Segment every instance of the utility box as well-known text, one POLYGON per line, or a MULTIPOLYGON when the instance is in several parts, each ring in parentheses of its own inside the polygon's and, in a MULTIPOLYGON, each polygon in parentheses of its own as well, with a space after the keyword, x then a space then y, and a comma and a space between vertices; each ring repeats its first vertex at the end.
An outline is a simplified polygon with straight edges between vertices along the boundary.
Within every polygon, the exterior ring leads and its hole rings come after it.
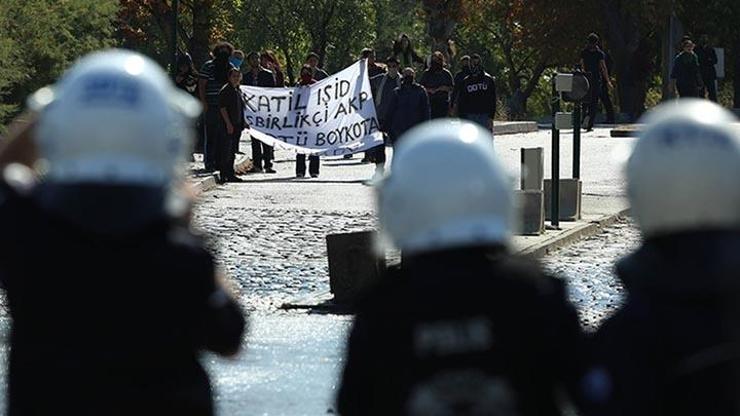
POLYGON ((573 116, 571 112, 557 112, 555 115, 555 128, 559 130, 572 129, 573 127, 573 116))
POLYGON ((377 255, 374 246, 377 235, 376 231, 351 232, 350 233, 332 234, 326 236, 330 283, 330 289, 334 296, 334 302, 341 304, 351 304, 368 289, 378 283, 385 268, 385 258, 377 255))
POLYGON ((543 190, 522 190, 516 192, 516 201, 520 215, 518 226, 517 233, 521 235, 538 235, 544 233, 545 211, 545 202, 543 190))
POLYGON ((544 148, 540 147, 536 148, 521 148, 521 169, 520 188, 523 190, 535 190, 539 191, 543 189, 544 173, 544 148))
POLYGON ((558 73, 555 77, 555 88, 557 92, 571 92, 573 88, 573 74, 562 73, 558 73))
MULTIPOLYGON (((566 221, 576 221, 581 219, 582 182, 578 179, 569 178, 567 179, 560 179, 559 184, 559 220, 566 221)), ((544 184, 545 212, 546 220, 551 221, 551 189, 552 179, 545 179, 544 184)))

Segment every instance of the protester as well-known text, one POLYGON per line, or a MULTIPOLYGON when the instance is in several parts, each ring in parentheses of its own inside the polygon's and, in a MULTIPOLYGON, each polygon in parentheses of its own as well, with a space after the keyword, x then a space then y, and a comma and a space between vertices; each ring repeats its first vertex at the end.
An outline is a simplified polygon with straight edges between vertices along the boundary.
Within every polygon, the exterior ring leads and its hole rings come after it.
POLYGON ((243 180, 235 175, 234 168, 235 155, 234 144, 240 140, 242 130, 244 129, 244 103, 241 91, 239 87, 242 79, 242 73, 235 67, 230 70, 227 84, 221 90, 219 94, 219 108, 221 119, 221 134, 219 142, 219 153, 217 158, 219 166, 221 183, 230 182, 242 182, 243 180))
POLYGON ((407 131, 413 127, 425 121, 430 120, 430 109, 429 100, 426 92, 423 87, 414 81, 415 77, 415 72, 412 68, 408 67, 403 70, 403 76, 401 82, 401 86, 394 90, 385 116, 388 133, 391 143, 395 146, 399 138, 407 131))
POLYGON ((432 55, 430 68, 423 72, 420 82, 428 94, 431 108, 431 118, 443 118, 449 116, 450 94, 453 89, 453 76, 445 67, 444 55, 441 52, 437 51, 432 55))
MULTIPOLYGON (((615 124, 616 120, 615 111, 610 95, 609 79, 604 79, 604 76, 602 72, 600 81, 601 91, 599 97, 599 99, 604 106, 606 114, 606 124, 615 124)), ((598 44, 599 49, 604 53, 604 59, 608 75, 614 75, 614 63, 612 57, 603 47, 600 41, 598 44)))
POLYGON ((587 131, 592 131, 598 111, 598 103, 602 90, 601 82, 604 81, 610 90, 612 86, 606 65, 604 52, 600 50, 598 46, 599 40, 599 35, 592 33, 587 36, 587 46, 581 53, 581 66, 586 74, 590 85, 589 94, 588 121, 586 128, 587 131))
POLYGON ((450 100, 450 114, 458 114, 457 103, 458 105, 458 99, 461 87, 464 79, 471 73, 470 68, 470 56, 465 55, 460 58, 461 70, 455 74, 453 82, 453 91, 450 100))
POLYGON ((375 51, 370 48, 364 48, 361 53, 361 59, 367 59, 367 64, 368 78, 372 78, 385 73, 386 69, 376 63, 375 59, 376 59, 375 51))
POLYGON ((260 54, 260 61, 262 66, 267 69, 274 73, 275 81, 275 87, 286 87, 286 81, 284 73, 282 70, 279 62, 273 51, 267 50, 260 54))
POLYGON ((600 389, 595 397, 601 406, 597 415, 737 415, 740 359, 740 255, 740 138, 733 126, 737 121, 733 115, 718 105, 705 100, 687 99, 657 107, 643 120, 645 126, 626 166, 627 192, 633 216, 642 234, 643 242, 636 251, 619 262, 615 270, 627 294, 626 300, 615 314, 602 325, 595 337, 595 359, 593 373, 598 375, 600 389))
POLYGON ((177 72, 175 78, 175 84, 177 87, 190 94, 194 94, 197 88, 199 75, 194 65, 191 56, 187 53, 179 54, 177 61, 177 72))
MULTIPOLYGON (((384 140, 388 137, 389 131, 389 120, 391 119, 390 108, 395 90, 401 86, 401 78, 399 74, 399 63, 397 59, 392 56, 386 59, 387 72, 376 76, 370 79, 371 87, 378 120, 381 132, 383 132, 384 140)), ((367 152, 368 158, 370 161, 376 164, 375 174, 372 180, 378 180, 383 177, 385 170, 386 155, 385 148, 385 142, 367 152)))
POLYGON ((699 47, 695 49, 699 65, 703 88, 700 94, 700 97, 706 97, 713 102, 717 102, 717 90, 716 83, 717 75, 715 65, 717 64, 718 60, 715 49, 709 44, 709 39, 707 35, 702 35, 699 40, 699 47))
MULTIPOLYGON (((242 82, 244 85, 262 87, 275 87, 275 78, 273 73, 260 65, 260 53, 252 51, 247 56, 247 62, 249 71, 244 74, 242 82)), ((261 142, 253 136, 251 138, 251 146, 253 166, 250 172, 255 173, 263 172, 268 173, 277 173, 273 168, 274 151, 273 147, 261 142)))
POLYGON ((230 58, 229 59, 230 63, 236 68, 241 70, 241 66, 245 58, 244 52, 240 50, 234 50, 230 58))
POLYGON ((319 55, 311 51, 307 56, 305 63, 312 69, 312 78, 318 81, 328 78, 329 74, 318 66, 319 62, 319 55))
POLYGON ((420 56, 417 53, 414 49, 412 42, 408 35, 402 33, 393 45, 393 57, 397 59, 401 68, 418 66, 419 64, 422 69, 425 64, 424 59, 420 56))
MULTIPOLYGON (((301 69, 300 78, 296 86, 308 86, 317 82, 312 76, 312 69, 309 65, 304 65, 301 69)), ((306 173, 306 155, 299 153, 296 156, 296 178, 304 178, 306 173)), ((318 155, 309 155, 309 173, 312 178, 315 178, 319 176, 320 164, 320 160, 318 155)))
POLYGON ((471 74, 464 79, 463 84, 460 89, 459 106, 459 117, 474 122, 493 134, 493 122, 496 112, 497 98, 495 81, 493 77, 485 71, 481 63, 480 55, 474 54, 471 60, 471 74))
POLYGON ((679 97, 683 98, 700 97, 700 91, 703 87, 698 59, 694 51, 694 44, 689 37, 685 37, 682 41, 682 51, 674 58, 671 73, 672 86, 673 90, 678 92, 679 97))
POLYGON ((390 268, 384 278, 359 304, 348 344, 344 370, 338 395, 338 413, 346 416, 367 415, 557 415, 569 392, 576 393, 584 366, 579 363, 585 355, 584 340, 575 310, 567 301, 564 282, 544 274, 538 265, 510 253, 514 197, 508 177, 491 144, 490 133, 468 122, 454 123, 441 119, 413 129, 399 142, 391 174, 382 184, 378 193, 378 213, 381 230, 403 254, 402 265, 390 268))
POLYGON ((215 170, 217 163, 216 156, 218 144, 217 141, 220 134, 219 120, 220 118, 218 106, 218 95, 223 85, 227 83, 228 70, 233 67, 229 61, 234 49, 230 43, 226 42, 219 42, 214 47, 212 53, 213 59, 204 63, 201 69, 198 89, 200 100, 204 110, 205 119, 204 163, 206 171, 211 172, 215 170))
POLYGON ((188 228, 188 203, 174 185, 185 179, 179 175, 192 142, 192 122, 201 110, 196 100, 175 88, 162 69, 143 55, 123 50, 109 50, 88 55, 73 66, 53 88, 42 88, 29 99, 29 107, 35 111, 29 124, 21 125, 1 144, 0 159, 0 280, 7 296, 11 325, 6 412, 10 415, 210 415, 214 413, 209 377, 198 359, 202 349, 230 356, 239 350, 245 322, 241 310, 215 274, 214 260, 203 244, 188 228), (46 172, 42 182, 34 186, 30 168, 43 158, 46 172))

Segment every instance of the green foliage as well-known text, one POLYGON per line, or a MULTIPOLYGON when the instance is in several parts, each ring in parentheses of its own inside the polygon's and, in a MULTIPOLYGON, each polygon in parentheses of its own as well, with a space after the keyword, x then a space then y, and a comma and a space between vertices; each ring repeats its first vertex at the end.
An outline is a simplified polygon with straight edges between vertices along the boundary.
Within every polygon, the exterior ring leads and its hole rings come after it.
POLYGON ((0 125, 7 123, 8 119, 18 112, 26 96, 38 88, 54 82, 71 63, 79 57, 91 51, 113 45, 112 39, 114 28, 112 22, 118 9, 118 3, 113 0, 0 0, 0 83, 0 97, 2 101, 0 108, 0 125))

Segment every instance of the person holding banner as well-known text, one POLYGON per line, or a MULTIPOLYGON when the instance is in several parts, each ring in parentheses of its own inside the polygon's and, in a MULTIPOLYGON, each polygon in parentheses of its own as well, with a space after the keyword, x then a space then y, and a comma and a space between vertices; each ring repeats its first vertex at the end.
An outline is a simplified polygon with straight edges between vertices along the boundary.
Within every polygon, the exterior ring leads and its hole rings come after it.
POLYGON ((413 68, 407 67, 403 71, 401 86, 395 89, 391 98, 391 102, 387 111, 387 123, 389 136, 394 147, 401 136, 401 135, 415 126, 431 119, 429 100, 426 91, 421 85, 415 82, 415 72, 413 68))
MULTIPOLYGON (((301 70, 300 74, 300 78, 297 84, 298 87, 311 85, 317 82, 312 76, 312 68, 308 65, 304 65, 301 70)), ((296 156, 296 178, 304 178, 306 171, 306 155, 299 152, 296 156)), ((320 160, 318 155, 309 155, 309 173, 312 178, 315 178, 319 176, 320 160)))
POLYGON ((322 80, 329 77, 328 73, 322 69, 318 67, 319 59, 319 55, 314 52, 310 52, 307 56, 305 64, 306 64, 311 68, 312 74, 312 78, 318 81, 322 80))
MULTIPOLYGON (((252 51, 247 57, 247 63, 249 67, 249 71, 244 76, 242 83, 244 85, 262 87, 275 87, 275 78, 273 73, 260 65, 259 52, 252 51)), ((251 136, 251 145, 253 166, 250 172, 255 173, 259 173, 263 172, 263 165, 265 173, 277 173, 272 167, 272 161, 274 158, 274 152, 273 147, 262 142, 251 136)))
MULTIPOLYGON (((401 87, 401 79, 399 73, 399 63, 397 58, 391 56, 386 61, 387 73, 375 76, 370 80, 378 121, 385 138, 388 134, 389 128, 388 122, 391 117, 390 110, 390 106, 395 89, 401 87)), ((386 156, 385 151, 385 143, 367 151, 368 158, 376 164, 376 169, 374 179, 379 179, 383 176, 385 169, 386 156)))

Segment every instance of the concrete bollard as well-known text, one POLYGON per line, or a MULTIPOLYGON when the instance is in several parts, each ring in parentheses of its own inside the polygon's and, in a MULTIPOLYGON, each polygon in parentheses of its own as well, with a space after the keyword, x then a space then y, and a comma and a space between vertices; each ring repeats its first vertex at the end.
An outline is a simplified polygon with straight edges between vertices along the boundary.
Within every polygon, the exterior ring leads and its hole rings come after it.
POLYGON ((516 192, 516 200, 518 204, 518 212, 520 213, 518 234, 525 235, 538 235, 544 232, 545 210, 545 202, 543 190, 522 190, 516 192))
POLYGON ((537 148, 521 148, 521 168, 520 189, 525 190, 543 190, 544 172, 544 150, 541 146, 537 148))
POLYGON ((334 302, 341 304, 351 304, 366 290, 377 283, 385 266, 385 258, 377 256, 374 249, 374 243, 377 233, 372 231, 332 234, 326 236, 330 281, 330 289, 334 296, 334 302))
MULTIPOLYGON (((576 221, 581 219, 582 182, 578 179, 569 178, 567 179, 560 179, 559 196, 559 219, 563 221, 576 221)), ((545 212, 546 220, 551 220, 550 208, 551 194, 551 179, 544 180, 544 197, 547 202, 545 205, 545 212)))

